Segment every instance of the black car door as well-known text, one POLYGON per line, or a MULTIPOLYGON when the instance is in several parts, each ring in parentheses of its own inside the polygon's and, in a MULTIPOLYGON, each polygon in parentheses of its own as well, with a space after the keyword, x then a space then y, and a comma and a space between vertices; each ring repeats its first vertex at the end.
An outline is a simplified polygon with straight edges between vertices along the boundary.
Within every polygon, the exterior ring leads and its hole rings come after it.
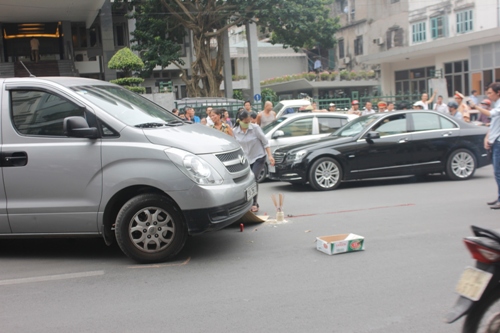
POLYGON ((444 170, 446 161, 445 159, 451 147, 459 141, 460 129, 457 124, 444 116, 433 112, 425 111, 427 112, 414 112, 409 114, 409 120, 412 133, 412 140, 411 144, 413 149, 412 162, 416 173, 435 172, 444 170))
POLYGON ((366 140, 366 134, 358 140, 355 150, 345 156, 351 166, 351 172, 349 176, 350 179, 400 175, 409 173, 411 169, 411 147, 409 143, 411 142, 411 133, 409 133, 407 118, 405 113, 400 113, 389 116, 383 118, 371 126, 368 132, 379 132, 380 138, 366 140))

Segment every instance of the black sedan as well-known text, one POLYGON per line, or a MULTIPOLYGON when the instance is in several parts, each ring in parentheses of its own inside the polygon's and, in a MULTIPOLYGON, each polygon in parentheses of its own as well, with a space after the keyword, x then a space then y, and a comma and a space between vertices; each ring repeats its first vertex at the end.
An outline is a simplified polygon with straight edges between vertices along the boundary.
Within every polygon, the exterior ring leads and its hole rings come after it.
POLYGON ((316 190, 332 190, 338 187, 341 181, 370 178, 409 175, 423 175, 433 173, 444 172, 452 180, 464 180, 472 177, 476 169, 490 163, 483 145, 486 128, 469 124, 443 114, 432 111, 408 110, 386 113, 377 113, 357 118, 330 135, 317 140, 311 140, 277 149, 274 153, 276 164, 275 172, 270 174, 270 178, 293 183, 309 184, 316 190))

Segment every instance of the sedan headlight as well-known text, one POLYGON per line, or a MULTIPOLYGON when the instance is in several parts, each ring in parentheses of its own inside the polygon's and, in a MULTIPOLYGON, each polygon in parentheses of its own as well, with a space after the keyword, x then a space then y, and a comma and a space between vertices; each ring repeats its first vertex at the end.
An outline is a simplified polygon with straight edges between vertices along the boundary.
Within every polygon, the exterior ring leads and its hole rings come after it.
POLYGON ((306 156, 307 152, 307 150, 303 149, 305 150, 301 150, 294 153, 289 153, 287 156, 286 160, 289 162, 298 163, 302 162, 303 158, 306 156))
POLYGON ((201 158, 191 153, 175 148, 170 148, 165 150, 166 155, 172 160, 181 171, 198 184, 207 185, 215 185, 223 183, 223 179, 212 166, 201 158))

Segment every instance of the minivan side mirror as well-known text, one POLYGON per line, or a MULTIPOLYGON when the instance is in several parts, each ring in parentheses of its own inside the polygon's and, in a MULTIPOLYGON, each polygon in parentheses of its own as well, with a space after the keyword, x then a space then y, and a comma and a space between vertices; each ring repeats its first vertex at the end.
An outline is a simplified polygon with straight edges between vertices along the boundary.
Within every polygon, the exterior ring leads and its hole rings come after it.
POLYGON ((380 138, 380 133, 375 131, 369 131, 366 135, 365 139, 366 139, 367 142, 371 142, 373 139, 377 139, 380 138))
POLYGON ((94 127, 90 128, 85 118, 77 116, 71 117, 66 117, 63 122, 63 126, 64 134, 69 137, 73 137, 95 139, 100 137, 100 136, 97 128, 94 127))
POLYGON ((285 136, 284 132, 282 130, 278 130, 274 132, 272 136, 272 140, 273 139, 285 136))

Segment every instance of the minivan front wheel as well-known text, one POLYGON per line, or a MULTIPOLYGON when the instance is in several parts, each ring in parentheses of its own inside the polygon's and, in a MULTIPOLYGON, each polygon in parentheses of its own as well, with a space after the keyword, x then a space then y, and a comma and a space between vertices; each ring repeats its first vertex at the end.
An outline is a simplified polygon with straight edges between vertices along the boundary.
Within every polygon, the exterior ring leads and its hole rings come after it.
POLYGON ((156 194, 143 194, 135 197, 126 202, 120 210, 116 219, 115 232, 117 242, 124 253, 131 258, 141 263, 163 262, 173 258, 182 249, 187 238, 187 231, 181 215, 174 207, 173 203, 166 197, 156 194))

